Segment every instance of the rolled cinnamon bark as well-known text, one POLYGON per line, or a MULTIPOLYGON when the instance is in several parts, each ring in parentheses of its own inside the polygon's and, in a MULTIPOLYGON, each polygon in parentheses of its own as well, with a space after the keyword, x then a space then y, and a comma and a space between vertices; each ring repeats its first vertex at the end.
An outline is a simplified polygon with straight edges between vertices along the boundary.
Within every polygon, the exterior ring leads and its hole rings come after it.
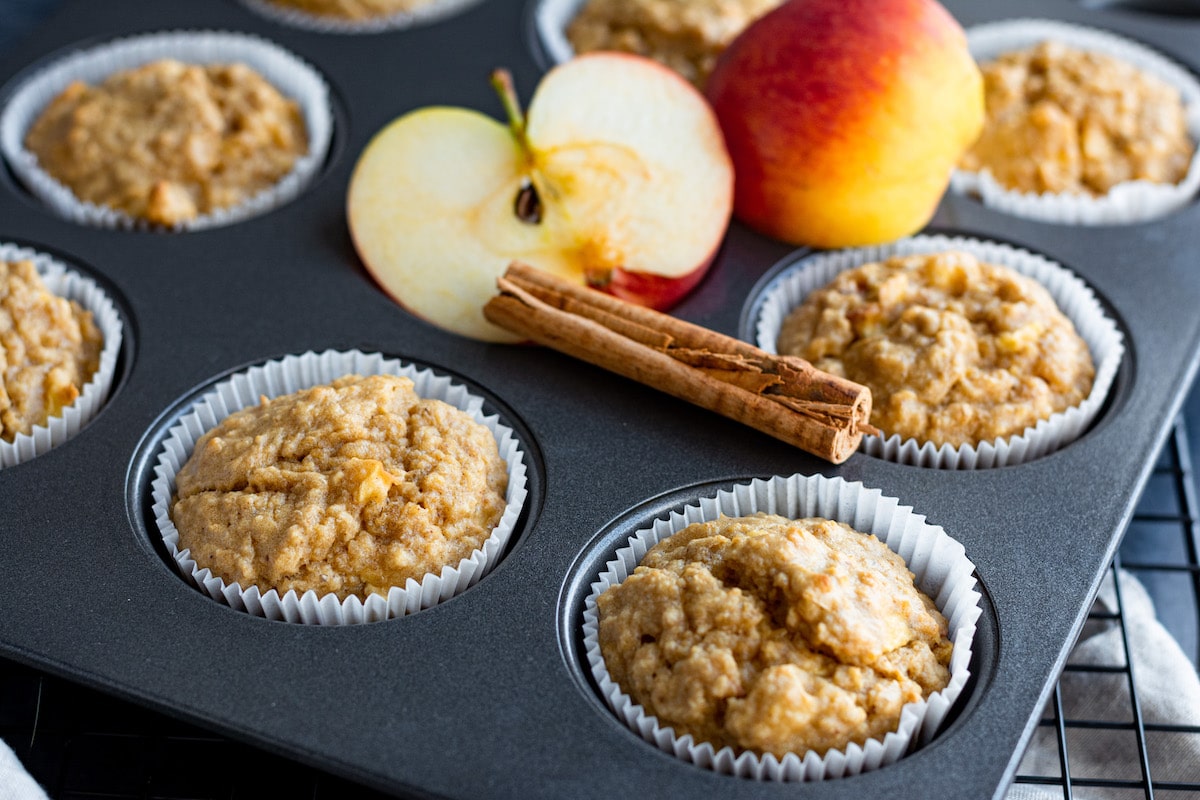
POLYGON ((869 388, 818 369, 799 357, 772 355, 746 342, 568 281, 515 261, 497 281, 499 293, 484 306, 483 313, 491 322, 540 344, 634 380, 747 425, 829 461, 841 464, 857 449, 864 433, 876 433, 869 423, 871 400, 869 388))

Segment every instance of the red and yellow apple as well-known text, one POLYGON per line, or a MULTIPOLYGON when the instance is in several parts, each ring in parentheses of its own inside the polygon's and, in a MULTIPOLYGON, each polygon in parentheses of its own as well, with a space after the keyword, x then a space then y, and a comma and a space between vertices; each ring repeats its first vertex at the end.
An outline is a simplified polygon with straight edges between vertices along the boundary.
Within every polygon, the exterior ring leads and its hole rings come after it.
POLYGON ((793 244, 829 248, 883 243, 914 233, 930 221, 947 187, 955 165, 981 132, 984 118, 983 82, 960 25, 937 0, 789 0, 748 26, 720 56, 705 88, 723 130, 736 172, 734 216, 752 229, 793 244))
POLYGON ((412 313, 444 329, 482 341, 513 342, 516 336, 484 319, 482 308, 496 292, 496 280, 514 259, 661 311, 672 307, 700 282, 720 247, 732 213, 733 171, 719 126, 703 95, 672 71, 645 57, 595 52, 558 65, 542 77, 524 115, 505 71, 492 75, 508 116, 507 125, 472 109, 436 106, 417 109, 388 124, 371 139, 356 163, 347 192, 347 219, 354 245, 368 272, 392 298, 412 313))

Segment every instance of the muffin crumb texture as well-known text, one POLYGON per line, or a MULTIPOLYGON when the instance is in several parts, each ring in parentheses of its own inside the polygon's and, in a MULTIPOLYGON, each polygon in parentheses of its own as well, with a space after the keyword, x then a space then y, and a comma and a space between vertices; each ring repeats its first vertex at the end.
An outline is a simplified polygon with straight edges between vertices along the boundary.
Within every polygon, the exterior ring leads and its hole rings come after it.
POLYGON ((1055 413, 1079 405, 1090 393, 1095 372, 1089 348, 1043 285, 1011 268, 982 262, 968 252, 952 251, 925 255, 897 256, 844 271, 825 287, 808 295, 785 319, 778 338, 778 352, 802 357, 819 368, 870 387, 873 403, 871 422, 884 433, 941 445, 973 445, 1019 434, 1055 413))
POLYGON ((440 400, 418 398, 408 377, 347 375, 329 384, 270 399, 231 415, 197 441, 193 454, 177 474, 177 498, 171 510, 181 549, 189 549, 198 566, 246 589, 331 593, 341 598, 387 593, 389 588, 457 564, 485 543, 506 508, 507 471, 492 432, 462 411, 440 400))
POLYGON ((284 8, 293 9, 317 16, 356 21, 367 21, 377 18, 414 10, 431 4, 437 0, 268 0, 271 4, 284 8))
POLYGON ((626 580, 609 588, 598 599, 598 640, 605 664, 613 680, 663 726, 720 748, 774 755, 818 753, 881 737, 898 726, 901 708, 947 686, 952 645, 947 636, 947 623, 932 601, 918 590, 904 561, 876 538, 832 520, 817 518, 793 520, 777 515, 757 514, 692 524, 655 545, 626 580))
POLYGON ((270 188, 286 175, 308 148, 305 123, 298 103, 282 94, 251 67, 239 63, 198 65, 163 58, 110 76, 97 86, 75 81, 48 104, 26 134, 25 147, 37 157, 40 168, 71 190, 79 200, 111 208, 154 224, 173 227, 200 216, 237 205, 270 188))
POLYGON ((782 0, 588 0, 567 27, 566 35, 576 53, 604 50, 623 51, 653 58, 677 72, 698 88, 702 89, 721 52, 751 22, 779 5, 782 0))
POLYGON ((32 261, 0 262, 0 418, 0 438, 11 443, 18 434, 29 434, 35 426, 44 424, 74 402, 98 368, 104 339, 91 314, 76 303, 48 292, 32 261))
POLYGON ((985 81, 986 121, 982 135, 960 163, 963 169, 974 172, 988 171, 996 181, 1009 190, 1033 193, 1060 193, 1103 196, 1119 183, 1138 180, 1161 184, 1178 184, 1188 173, 1195 147, 1187 131, 1186 114, 1180 92, 1168 83, 1124 61, 1101 53, 1084 51, 1049 40, 1029 49, 1007 53, 981 66, 985 81))

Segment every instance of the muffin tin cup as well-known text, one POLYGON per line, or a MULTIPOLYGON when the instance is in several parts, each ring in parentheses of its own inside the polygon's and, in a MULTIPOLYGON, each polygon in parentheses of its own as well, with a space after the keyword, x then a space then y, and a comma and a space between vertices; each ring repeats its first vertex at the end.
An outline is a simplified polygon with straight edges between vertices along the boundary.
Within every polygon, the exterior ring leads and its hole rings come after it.
POLYGON ((258 14, 281 24, 318 33, 339 34, 373 34, 399 30, 435 22, 454 15, 476 4, 479 0, 433 0, 410 10, 400 11, 363 20, 352 20, 311 13, 298 9, 284 7, 266 0, 241 0, 243 4, 258 14))
POLYGON ((167 549, 181 570, 203 593, 236 609, 273 620, 319 625, 357 624, 404 616, 437 605, 474 585, 499 561, 515 528, 528 495, 527 470, 522 449, 512 429, 502 423, 496 415, 484 415, 483 399, 445 376, 376 354, 333 350, 285 357, 242 371, 208 391, 170 429, 158 455, 151 485, 154 519, 167 549), (170 517, 177 473, 190 456, 197 440, 231 413, 258 403, 260 396, 272 398, 330 382, 348 374, 389 374, 412 378, 418 397, 443 401, 467 413, 493 433, 508 470, 507 504, 501 518, 483 546, 455 565, 447 565, 438 573, 427 573, 420 582, 410 578, 404 586, 392 587, 386 596, 371 593, 365 600, 352 596, 343 601, 332 594, 267 591, 226 582, 207 568, 199 567, 188 550, 179 548, 179 534, 170 517))
POLYGON ((878 246, 823 252, 802 256, 794 263, 783 266, 776 278, 765 288, 757 319, 752 322, 759 348, 776 354, 778 335, 785 318, 810 293, 825 286, 840 272, 889 257, 942 252, 953 249, 965 251, 985 262, 1006 266, 1037 281, 1047 290, 1089 348, 1095 368, 1092 390, 1082 404, 1051 415, 1018 435, 972 445, 938 445, 894 436, 864 436, 860 449, 870 455, 905 464, 946 469, 981 469, 1025 463, 1062 447, 1082 434, 1101 411, 1124 355, 1124 339, 1116 323, 1107 314, 1090 288, 1072 272, 1045 257, 1006 244, 965 237, 917 236, 878 246))
POLYGON ((241 62, 252 68, 284 95, 300 104, 306 125, 308 151, 278 183, 235 206, 219 209, 180 223, 171 230, 194 231, 228 225, 262 214, 296 197, 316 175, 325 162, 332 137, 333 118, 328 85, 314 68, 279 46, 250 34, 215 31, 171 31, 122 38, 74 52, 58 59, 24 80, 11 95, 0 117, 0 152, 28 190, 60 216, 82 225, 119 229, 148 229, 160 227, 113 208, 79 200, 70 189, 41 168, 35 155, 24 147, 24 137, 47 104, 75 80, 96 84, 118 71, 129 69, 158 59, 169 58, 196 64, 241 62))
POLYGON ((97 370, 80 390, 80 396, 59 415, 51 418, 43 425, 35 426, 29 434, 17 434, 12 442, 0 440, 0 469, 22 463, 46 452, 73 437, 93 418, 105 402, 111 389, 123 338, 123 322, 113 302, 93 280, 73 270, 47 254, 13 244, 0 243, 0 261, 10 262, 28 260, 33 262, 46 287, 52 294, 72 300, 93 314, 93 319, 103 336, 103 344, 97 370))
MULTIPOLYGON (((1021 192, 1006 189, 987 172, 953 171, 949 190, 957 194, 976 196, 986 206, 1011 215, 1049 223, 1083 225, 1132 224, 1160 218, 1185 206, 1200 188, 1200 150, 1198 146, 1184 180, 1177 184, 1162 184, 1145 181, 1134 181, 1117 184, 1107 195, 1096 197, 1089 195, 1021 192)), ((1027 48, 1046 40, 1054 40, 1082 50, 1108 55, 1131 64, 1148 74, 1158 77, 1179 90, 1184 104, 1188 131, 1193 143, 1200 144, 1200 83, 1191 72, 1150 48, 1114 33, 1065 22, 1024 18, 983 24, 967 29, 969 49, 976 59, 982 64, 1004 53, 1027 48)))
POLYGON ((982 611, 973 565, 961 544, 896 499, 839 477, 795 475, 753 480, 702 499, 634 533, 592 584, 591 592, 585 601, 582 626, 586 663, 607 705, 632 731, 661 749, 699 767, 761 781, 816 781, 858 774, 897 762, 917 744, 933 739, 968 682, 976 624, 982 611), (821 517, 840 521, 865 534, 873 534, 904 559, 919 589, 931 598, 948 621, 953 648, 948 686, 922 701, 905 705, 897 728, 883 737, 825 752, 789 753, 780 758, 724 747, 718 749, 666 727, 633 700, 611 679, 599 648, 597 598, 609 587, 620 583, 633 572, 651 546, 691 524, 728 516, 743 516, 758 512, 777 514, 790 518, 821 517))

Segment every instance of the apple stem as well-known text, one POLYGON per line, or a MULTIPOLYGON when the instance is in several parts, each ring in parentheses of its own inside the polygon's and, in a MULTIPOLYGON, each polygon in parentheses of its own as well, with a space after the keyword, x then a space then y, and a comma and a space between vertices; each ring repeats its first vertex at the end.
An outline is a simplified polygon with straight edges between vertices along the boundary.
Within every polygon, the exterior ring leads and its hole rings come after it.
POLYGON ((527 137, 526 126, 526 120, 516 93, 511 74, 507 69, 497 68, 491 72, 490 81, 499 96, 508 120, 508 125, 526 158, 532 162, 532 151, 527 137))
MULTIPOLYGON (((502 68, 497 68, 491 72, 490 81, 500 98, 508 120, 508 126, 525 158, 528 166, 532 167, 534 162, 533 153, 527 137, 526 120, 516 93, 510 72, 502 68)), ((542 208, 539 194, 531 179, 526 176, 514 200, 513 213, 524 223, 534 225, 540 224, 542 220, 542 208)))

